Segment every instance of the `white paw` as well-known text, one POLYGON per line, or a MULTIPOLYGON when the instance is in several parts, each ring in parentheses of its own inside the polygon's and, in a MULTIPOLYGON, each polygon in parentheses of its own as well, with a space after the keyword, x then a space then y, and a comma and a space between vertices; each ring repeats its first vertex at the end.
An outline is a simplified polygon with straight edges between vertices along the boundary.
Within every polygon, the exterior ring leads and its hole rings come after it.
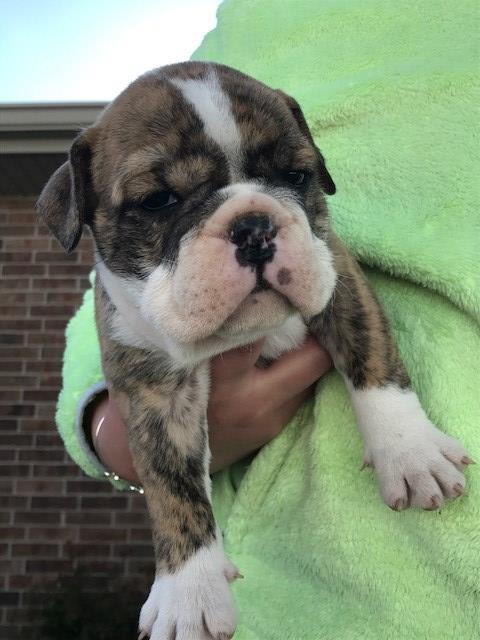
POLYGON ((364 464, 375 469, 383 499, 392 509, 403 510, 411 506, 431 510, 439 508, 447 498, 454 499, 463 494, 465 489, 464 468, 473 462, 464 448, 454 439, 444 434, 429 421, 413 391, 404 391, 391 387, 356 391, 352 397, 365 443, 364 464))
POLYGON ((232 595, 228 583, 240 576, 235 566, 226 558, 220 545, 215 541, 211 546, 202 548, 175 573, 158 576, 152 586, 150 594, 141 611, 139 624, 140 638, 148 637, 152 640, 228 640, 233 636, 236 626, 236 614, 232 595))
POLYGON ((430 424, 426 425, 417 425, 416 437, 395 438, 395 433, 387 439, 382 448, 373 449, 365 448, 365 464, 375 468, 383 500, 394 510, 404 510, 410 506, 431 510, 438 509, 447 497, 454 499, 465 493, 465 478, 462 471, 471 460, 463 447, 455 440, 447 436, 430 424))

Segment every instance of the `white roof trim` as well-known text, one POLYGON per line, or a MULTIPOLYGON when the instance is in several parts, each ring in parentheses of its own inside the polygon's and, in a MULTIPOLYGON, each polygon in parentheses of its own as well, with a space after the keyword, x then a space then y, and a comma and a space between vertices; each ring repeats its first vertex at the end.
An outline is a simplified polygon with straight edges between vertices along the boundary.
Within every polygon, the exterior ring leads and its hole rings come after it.
POLYGON ((69 104, 0 104, 0 133, 6 133, 42 131, 48 132, 61 131, 76 131, 93 123, 96 118, 106 105, 106 103, 73 103, 69 104))
POLYGON ((92 124, 104 108, 106 103, 67 103, 46 104, 0 104, 0 154, 45 153, 60 153, 67 152, 73 139, 80 130, 92 124))
POLYGON ((40 154, 63 153, 67 153, 71 146, 74 135, 71 138, 47 139, 24 138, 20 139, 9 139, 5 140, 0 137, 0 155, 5 154, 40 154))

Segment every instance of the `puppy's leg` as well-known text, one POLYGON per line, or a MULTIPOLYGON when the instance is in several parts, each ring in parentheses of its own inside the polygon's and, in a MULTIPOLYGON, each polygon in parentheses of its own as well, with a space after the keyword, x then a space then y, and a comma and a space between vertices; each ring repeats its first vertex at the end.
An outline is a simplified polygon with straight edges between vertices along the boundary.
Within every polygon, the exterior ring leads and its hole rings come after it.
POLYGON ((210 501, 209 456, 206 419, 209 377, 207 364, 188 371, 172 371, 167 360, 150 353, 109 342, 104 351, 104 367, 117 403, 127 424, 131 451, 136 469, 143 486, 151 518, 156 562, 156 578, 140 616, 140 631, 143 636, 149 635, 152 640, 225 640, 233 635, 236 623, 234 606, 229 584, 239 573, 223 553, 221 535, 215 524, 210 501))
POLYGON ((437 429, 429 420, 411 386, 408 375, 398 353, 386 319, 375 297, 357 264, 337 239, 333 238, 332 246, 338 278, 333 296, 325 310, 311 320, 310 329, 330 351, 336 366, 344 376, 352 401, 364 442, 364 464, 375 468, 383 498, 392 509, 401 510, 412 506, 436 510, 443 502, 444 498, 455 498, 463 493, 465 485, 463 470, 471 461, 467 453, 458 442, 437 429))

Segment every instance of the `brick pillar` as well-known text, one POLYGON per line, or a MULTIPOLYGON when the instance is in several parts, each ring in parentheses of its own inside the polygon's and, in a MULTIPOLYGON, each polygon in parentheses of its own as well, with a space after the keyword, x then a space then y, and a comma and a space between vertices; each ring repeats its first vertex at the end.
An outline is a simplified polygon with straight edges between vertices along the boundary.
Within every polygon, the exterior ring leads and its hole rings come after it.
POLYGON ((143 497, 117 492, 106 482, 87 479, 66 454, 54 424, 55 403, 60 387, 65 324, 80 304, 84 290, 89 286, 87 277, 92 265, 92 241, 84 236, 74 254, 67 255, 42 225, 37 224, 33 198, 0 198, 0 570, 0 640, 10 640, 21 635, 23 640, 32 637, 36 625, 35 606, 40 606, 53 579, 81 565, 88 567, 88 588, 102 592, 110 586, 116 576, 131 577, 147 584, 153 572, 150 536, 143 497))

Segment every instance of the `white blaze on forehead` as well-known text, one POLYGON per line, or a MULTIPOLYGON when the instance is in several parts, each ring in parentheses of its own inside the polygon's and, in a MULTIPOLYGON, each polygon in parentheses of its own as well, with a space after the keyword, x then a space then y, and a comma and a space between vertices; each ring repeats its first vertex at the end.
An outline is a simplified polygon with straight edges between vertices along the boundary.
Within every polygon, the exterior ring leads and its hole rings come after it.
POLYGON ((185 99, 192 105, 203 124, 206 134, 218 144, 227 157, 229 163, 232 176, 239 176, 241 168, 241 135, 231 110, 230 100, 221 87, 218 77, 212 69, 205 78, 184 80, 175 78, 170 81, 180 89, 185 99))

